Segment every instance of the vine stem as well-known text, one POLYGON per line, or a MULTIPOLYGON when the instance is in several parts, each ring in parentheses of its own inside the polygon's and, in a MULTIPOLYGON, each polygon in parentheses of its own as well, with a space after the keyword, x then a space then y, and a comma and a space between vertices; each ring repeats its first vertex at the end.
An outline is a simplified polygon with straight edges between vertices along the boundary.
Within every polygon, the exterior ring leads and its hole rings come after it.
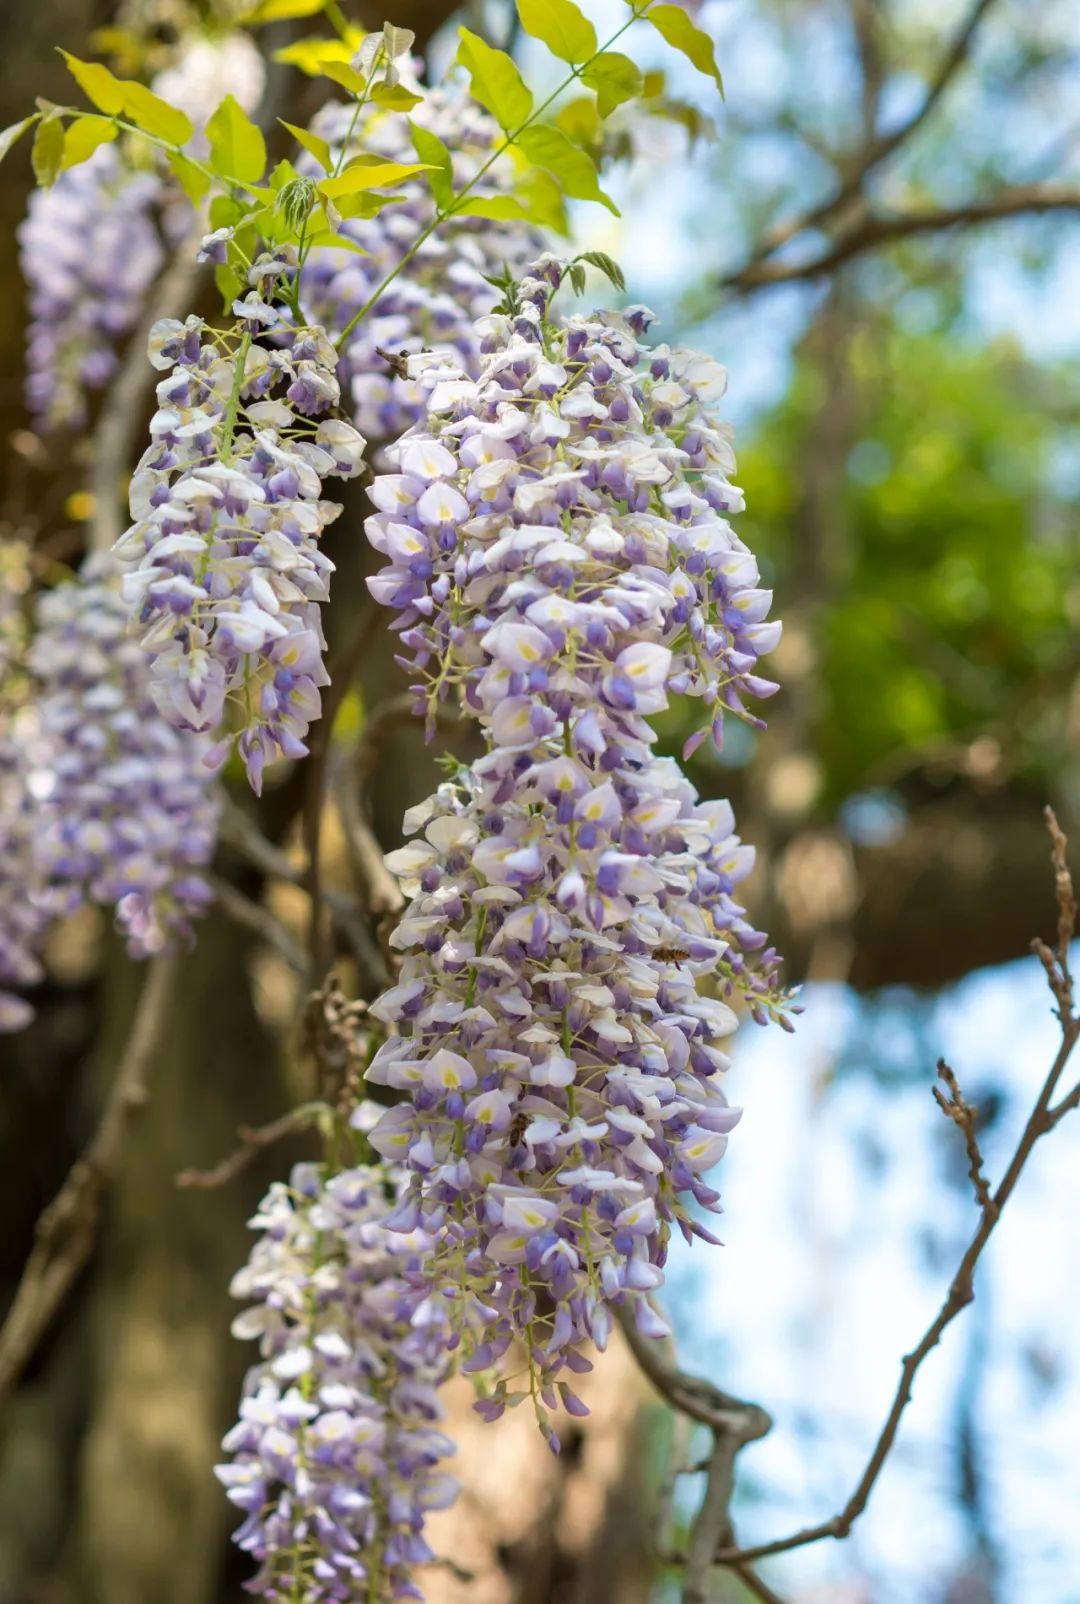
POLYGON ((585 61, 573 67, 568 75, 519 127, 507 134, 488 159, 455 197, 451 205, 439 210, 395 267, 391 270, 349 321, 336 341, 339 351, 352 332, 367 316, 392 284, 415 257, 420 249, 442 224, 452 217, 492 167, 568 88, 581 79, 590 66, 622 37, 634 23, 645 16, 654 0, 646 0, 645 5, 633 7, 631 16, 585 61))

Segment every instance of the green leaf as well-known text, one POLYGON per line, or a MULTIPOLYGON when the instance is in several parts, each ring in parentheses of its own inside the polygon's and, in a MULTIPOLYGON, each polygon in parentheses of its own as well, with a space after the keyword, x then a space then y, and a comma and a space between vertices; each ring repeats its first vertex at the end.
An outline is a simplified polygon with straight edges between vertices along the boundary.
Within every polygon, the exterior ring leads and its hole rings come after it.
POLYGON ((517 180, 516 189, 534 223, 549 227, 561 237, 569 238, 570 230, 563 192, 557 181, 543 169, 533 168, 517 180))
POLYGON ((582 95, 567 101, 560 108, 554 119, 556 124, 575 144, 590 148, 599 146, 602 136, 602 125, 595 98, 591 95, 582 95))
POLYGON ((517 0, 517 9, 524 31, 541 40, 559 59, 575 65, 587 60, 596 53, 598 41, 594 26, 572 0, 517 0))
POLYGON ((305 18, 318 14, 325 9, 326 0, 259 0, 258 4, 238 18, 237 22, 243 26, 256 26, 275 21, 305 18))
POLYGON ((327 227, 307 236, 312 247, 323 246, 329 246, 365 257, 371 253, 348 236, 334 232, 327 227))
POLYGON ((54 183, 60 169, 64 146, 64 123, 58 115, 54 114, 44 118, 39 124, 32 149, 32 165, 37 184, 48 189, 54 183))
POLYGON ((167 161, 183 192, 194 207, 199 207, 210 188, 210 181, 204 172, 180 153, 170 152, 167 157, 167 161))
POLYGON ((144 132, 178 146, 184 145, 194 134, 193 124, 184 112, 174 107, 140 83, 123 80, 125 110, 132 121, 144 132))
POLYGON ((454 207, 454 217, 469 216, 496 221, 523 221, 528 222, 533 220, 531 213, 520 201, 509 195, 499 195, 487 197, 468 197, 454 207))
POLYGON ((355 96, 359 96, 365 93, 367 86, 367 81, 346 63, 334 61, 324 61, 320 69, 320 75, 329 78, 355 96))
POLYGON ((401 84, 391 85, 379 82, 374 88, 370 96, 374 102, 391 110, 409 111, 422 102, 423 97, 414 93, 401 84))
POLYGON ((31 126, 39 120, 37 114, 32 114, 0 132, 0 161, 2 161, 22 136, 28 131, 31 126))
POLYGON ((596 201, 605 206, 615 215, 620 215, 614 202, 601 190, 595 165, 588 154, 570 141, 560 130, 551 125, 541 124, 522 131, 515 142, 530 160, 554 176, 568 197, 596 201))
POLYGON ((644 15, 668 43, 685 55, 697 70, 713 79, 723 95, 723 81, 716 62, 713 41, 693 23, 685 10, 676 4, 653 5, 644 15))
POLYGON ((527 121, 533 109, 533 98, 511 56, 492 47, 466 27, 461 27, 458 59, 470 74, 471 92, 474 98, 492 114, 507 133, 515 131, 527 121))
POLYGON ((307 38, 276 50, 273 54, 274 61, 294 66, 310 76, 321 76, 326 62, 348 63, 356 53, 362 38, 361 31, 350 29, 348 39, 307 38))
POLYGON ((427 170, 427 165, 422 163, 410 164, 381 161, 370 162, 361 160, 353 162, 338 176, 321 181, 317 186, 320 194, 331 200, 394 185, 427 170))
POLYGON ((333 169, 334 161, 328 142, 319 136, 282 119, 278 119, 282 126, 288 130, 302 147, 312 155, 327 174, 333 169))
POLYGON ((626 291, 626 284, 625 277, 621 268, 614 258, 604 252, 597 250, 590 250, 580 253, 577 261, 591 265, 604 274, 616 289, 622 292, 626 291))
POLYGON ((409 128, 413 145, 419 159, 430 167, 429 184, 435 201, 440 210, 445 210, 453 201, 453 170, 451 153, 440 137, 425 127, 410 121, 409 128))
POLYGON ((108 116, 122 115, 125 107, 125 92, 128 84, 113 75, 107 68, 100 64, 83 62, 61 48, 60 52, 69 70, 89 100, 108 116))
POLYGON ((222 176, 246 183, 256 183, 262 177, 266 164, 266 147, 262 132, 247 116, 230 94, 220 104, 207 123, 206 130, 210 143, 212 167, 222 176))
POLYGON ((620 105, 639 96, 644 88, 644 78, 636 64, 627 56, 619 52, 609 51, 601 54, 584 69, 581 80, 596 93, 598 109, 601 117, 606 118, 620 105))
POLYGON ((60 165, 62 170, 82 164, 103 144, 114 141, 119 134, 115 124, 107 118, 88 115, 77 118, 70 123, 65 131, 63 153, 60 165))

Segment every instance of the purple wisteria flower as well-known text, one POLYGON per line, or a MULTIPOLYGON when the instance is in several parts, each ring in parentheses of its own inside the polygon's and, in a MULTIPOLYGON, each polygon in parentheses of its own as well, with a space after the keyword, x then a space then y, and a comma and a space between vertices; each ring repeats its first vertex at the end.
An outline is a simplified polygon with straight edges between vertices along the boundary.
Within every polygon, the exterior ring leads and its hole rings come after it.
MULTIPOLYGON (((295 325, 288 310, 269 299, 295 272, 295 254, 282 247, 252 265, 249 294, 233 303, 237 322, 228 332, 210 328, 198 317, 156 324, 150 340, 150 361, 167 374, 157 388, 159 408, 151 422, 151 442, 131 482, 130 505, 134 522, 114 549, 126 566, 125 597, 142 625, 141 643, 152 659, 152 695, 163 716, 179 728, 213 732, 225 723, 227 702, 239 729, 238 747, 254 790, 261 790, 264 765, 277 757, 302 757, 309 723, 320 715, 320 686, 327 683, 319 603, 326 599, 332 565, 317 543, 341 507, 322 498, 324 478, 351 478, 360 472, 365 441, 351 425, 333 415, 339 400, 335 350, 320 327, 295 325)), ((221 762, 234 736, 224 735, 213 754, 221 762)))
POLYGON ((671 1228, 712 1239, 691 1210, 718 1202, 702 1175, 720 1155, 736 1118, 721 1090, 724 1040, 738 1023, 730 1003, 746 1000, 757 1018, 784 1017, 775 955, 746 920, 736 890, 753 865, 725 802, 701 803, 673 760, 656 757, 651 720, 675 693, 704 699, 716 740, 726 712, 754 720, 743 699, 776 689, 755 670, 777 637, 754 560, 725 517, 740 507, 727 429, 711 415, 724 371, 692 352, 644 348, 645 310, 556 321, 549 304, 562 270, 547 259, 521 285, 512 310, 482 319, 484 362, 475 380, 449 362, 415 363, 429 413, 390 453, 396 471, 375 480, 369 538, 391 561, 370 583, 376 599, 395 608, 419 709, 431 718, 451 694, 480 721, 488 751, 406 824, 426 838, 389 859, 413 899, 393 942, 406 954, 399 982, 372 1009, 393 1031, 367 1073, 407 1096, 374 1129, 372 1145, 413 1177, 391 1224, 428 1230, 437 1241, 429 1272, 452 1300, 468 1369, 500 1368, 485 1414, 530 1395, 551 1438, 549 1411, 559 1397, 572 1412, 582 1407, 559 1373, 587 1368, 583 1343, 606 1344, 613 1304, 631 1304, 644 1332, 664 1329, 646 1296, 661 1284, 671 1228), (525 1343, 524 1385, 507 1376, 515 1337, 525 1343))
POLYGON ((43 595, 38 604, 37 631, 27 659, 37 682, 36 701, 42 759, 31 772, 30 787, 34 801, 33 858, 40 878, 75 904, 84 899, 112 908, 132 956, 145 958, 190 935, 192 920, 204 911, 213 896, 203 874, 216 845, 218 810, 205 760, 207 738, 169 726, 151 699, 146 655, 128 633, 129 614, 121 594, 118 566, 109 558, 93 557, 84 562, 78 578, 43 595))
POLYGON ((132 169, 117 145, 104 145, 85 162, 60 174, 52 188, 32 193, 27 216, 18 230, 22 269, 29 291, 27 403, 40 428, 47 430, 83 428, 87 419, 87 392, 103 389, 116 370, 118 345, 138 321, 146 295, 162 265, 165 253, 153 216, 163 188, 157 172, 132 169))
POLYGON ((458 1485, 439 1465, 455 1448, 440 1428, 443 1412, 437 1389, 449 1369, 445 1323, 417 1271, 428 1245, 422 1236, 388 1232, 384 1222, 394 1184, 378 1171, 360 1167, 328 1176, 321 1165, 295 1166, 289 1182, 274 1184, 252 1223, 262 1234, 231 1290, 254 1304, 233 1323, 237 1336, 259 1338, 262 1360, 248 1374, 239 1422, 224 1440, 231 1461, 217 1469, 230 1498, 247 1516, 234 1539, 260 1566, 248 1590, 269 1599, 307 1604, 364 1599, 370 1604, 421 1596, 414 1570, 434 1558, 422 1532, 428 1512, 450 1505, 458 1485))
MULTIPOLYGON (((487 280, 506 268, 521 269, 541 248, 541 234, 526 225, 458 216, 447 221, 420 246, 417 254, 401 268, 406 254, 436 214, 429 186, 413 180, 396 188, 393 202, 372 219, 346 219, 341 232, 369 254, 363 255, 330 247, 315 249, 304 266, 303 293, 307 315, 337 336, 382 283, 401 266, 400 271, 344 344, 340 371, 343 387, 351 393, 354 420, 364 434, 379 440, 395 438, 425 413, 426 395, 421 385, 390 370, 379 350, 405 354, 429 350, 475 374, 481 353, 476 320, 492 308, 498 295, 487 280)), ((441 88, 426 91, 411 119, 438 136, 452 153, 455 186, 459 189, 477 177, 502 137, 497 124, 463 93, 441 88)), ((352 106, 330 104, 317 113, 311 130, 328 142, 334 155, 364 153, 403 163, 417 161, 405 118, 372 105, 357 121, 352 106)), ((498 159, 478 182, 473 195, 484 199, 507 194, 515 173, 508 157, 498 159)), ((303 169, 317 175, 313 163, 303 169)))

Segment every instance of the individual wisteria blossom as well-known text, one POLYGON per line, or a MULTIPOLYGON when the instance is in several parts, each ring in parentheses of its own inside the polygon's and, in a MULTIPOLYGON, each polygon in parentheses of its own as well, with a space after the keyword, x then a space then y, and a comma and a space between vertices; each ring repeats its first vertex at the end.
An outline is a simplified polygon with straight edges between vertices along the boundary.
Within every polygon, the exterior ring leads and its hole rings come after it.
POLYGON ((384 1223, 394 1183, 377 1170, 356 1168, 329 1175, 321 1165, 296 1165, 288 1183, 274 1183, 252 1223, 261 1234, 231 1290, 252 1306, 233 1323, 237 1336, 259 1339, 261 1359, 248 1374, 239 1422, 223 1441, 231 1460, 216 1472, 245 1518, 234 1538, 259 1567, 248 1589, 264 1598, 306 1604, 364 1599, 369 1604, 422 1596, 413 1573, 434 1557, 423 1535, 427 1514, 452 1503, 458 1486, 440 1465, 455 1449, 440 1427, 443 1412, 437 1389, 448 1370, 447 1335, 436 1301, 426 1294, 418 1266, 428 1245, 421 1236, 389 1232, 384 1223))
MULTIPOLYGON (((340 231, 369 254, 363 256, 326 246, 313 251, 304 268, 303 293, 307 315, 337 336, 396 269, 401 269, 345 342, 339 373, 352 400, 354 421, 364 434, 380 440, 396 438, 425 412, 425 392, 416 380, 392 371, 380 351, 401 355, 427 350, 450 357, 471 373, 477 371, 480 352, 475 320, 493 308, 498 293, 487 280, 510 265, 516 272, 542 247, 538 231, 519 223, 493 222, 461 216, 451 218, 421 244, 410 261, 404 258, 436 215, 429 185, 413 180, 397 188, 393 203, 371 219, 346 219, 340 231)), ((463 93, 441 88, 426 91, 411 119, 439 137, 451 152, 456 188, 475 180, 502 137, 498 124, 463 93)), ((335 157, 363 152, 404 164, 418 160, 404 118, 372 105, 357 119, 351 106, 330 103, 317 114, 311 130, 328 142, 335 157)), ((474 197, 485 198, 508 194, 514 174, 509 158, 499 158, 476 184, 474 197)))
MULTIPOLYGON (((173 243, 192 229, 193 211, 145 149, 134 163, 124 141, 101 146, 86 162, 61 172, 51 188, 35 190, 18 233, 22 268, 30 301, 26 390, 29 407, 41 430, 80 429, 88 421, 88 393, 103 390, 116 370, 119 346, 136 325, 165 257, 158 219, 173 243)), ((228 35, 216 40, 193 34, 181 42, 175 63, 155 79, 153 89, 191 116, 198 131, 189 148, 197 153, 205 142, 200 130, 221 99, 230 92, 250 110, 262 94, 264 69, 256 47, 246 35, 228 35)))
POLYGON ((446 362, 414 366, 428 397, 428 417, 390 452, 396 472, 375 479, 368 538, 391 562, 370 583, 375 598, 396 610, 419 709, 433 719, 441 699, 454 695, 480 722, 488 751, 406 822, 426 838, 389 859, 413 898, 393 943, 406 954, 399 981, 372 1009, 394 1032, 375 1056, 367 1078, 406 1094, 372 1132, 375 1149, 410 1170, 412 1184, 391 1222, 433 1234, 432 1279, 456 1292, 455 1320, 472 1370, 501 1365, 485 1413, 531 1394, 547 1433, 556 1384, 571 1412, 582 1407, 558 1373, 588 1367, 581 1345, 606 1343, 613 1304, 630 1303, 643 1330, 662 1329, 646 1295, 661 1284, 670 1230, 709 1236, 691 1210, 718 1202, 702 1174, 718 1158, 736 1118, 721 1090, 724 1039, 737 1025, 731 1003, 746 999, 757 1018, 785 1017, 774 956, 735 898, 754 856, 738 842, 727 803, 700 803, 675 762, 655 756, 652 719, 674 693, 703 698, 717 740, 725 712, 753 719, 742 698, 776 689, 755 670, 778 635, 754 560, 726 520, 740 505, 727 429, 710 412, 724 385, 718 365, 692 353, 644 346, 645 310, 556 321, 549 304, 562 270, 548 259, 521 285, 512 310, 482 319, 484 359, 476 380, 446 362), (507 1375, 515 1335, 525 1342, 524 1386, 507 1375))
POLYGON ((28 665, 35 678, 40 757, 29 780, 33 804, 33 857, 37 878, 73 906, 85 899, 112 909, 132 956, 144 958, 186 938, 213 896, 203 874, 216 844, 218 809, 205 761, 207 738, 170 727, 152 703, 146 657, 128 632, 128 610, 121 595, 118 566, 108 558, 91 557, 76 578, 42 595, 28 665))
POLYGON ((151 695, 163 716, 180 729, 219 731, 230 707, 238 737, 225 731, 212 758, 221 761, 235 737, 253 789, 261 790, 264 765, 278 756, 296 758, 308 751, 303 739, 320 710, 320 687, 327 682, 319 604, 327 598, 331 565, 318 541, 341 507, 322 495, 326 477, 350 478, 361 470, 364 440, 352 426, 334 415, 339 401, 335 351, 320 327, 295 325, 290 310, 272 300, 295 271, 295 253, 284 247, 258 258, 249 272, 250 291, 234 303, 235 324, 222 332, 193 317, 156 323, 150 342, 150 360, 166 374, 157 388, 158 408, 150 424, 151 443, 130 483, 131 526, 114 548, 126 567, 124 595, 140 623, 142 646, 152 659, 151 695))

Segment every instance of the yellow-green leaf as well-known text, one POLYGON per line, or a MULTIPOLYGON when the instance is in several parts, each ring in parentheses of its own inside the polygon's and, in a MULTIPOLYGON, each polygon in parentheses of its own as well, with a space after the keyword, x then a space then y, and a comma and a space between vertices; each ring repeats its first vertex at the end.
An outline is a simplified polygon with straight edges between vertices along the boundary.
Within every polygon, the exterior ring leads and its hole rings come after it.
POLYGON ((596 93, 598 109, 601 117, 605 118, 620 105, 640 95, 645 84, 641 71, 629 57, 619 52, 609 51, 601 54, 584 69, 581 80, 596 93))
POLYGON ((549 227, 562 237, 569 237, 570 229, 562 190, 556 180, 547 172, 538 168, 532 168, 518 180, 516 187, 533 221, 538 224, 549 227))
POLYGON ((413 145, 420 160, 430 168, 429 184, 437 206, 444 210, 453 200, 453 175, 452 158, 448 148, 441 138, 430 130, 411 121, 409 127, 413 145))
POLYGON ((274 21, 304 18, 318 14, 325 9, 326 0, 262 0, 238 19, 241 25, 249 26, 260 25, 274 21))
POLYGON ((22 136, 39 120, 37 114, 32 114, 0 132, 0 161, 2 161, 22 136))
POLYGON ((368 81, 344 62, 324 61, 320 69, 320 75, 329 78, 355 96, 365 94, 368 81))
POLYGON ((70 123, 65 132, 62 158, 60 164, 62 170, 82 164, 103 144, 113 141, 117 138, 118 130, 115 124, 107 118, 90 115, 77 118, 70 123))
POLYGON ((301 146, 313 156, 326 173, 330 173, 334 162, 328 141, 307 130, 280 119, 281 125, 289 131, 301 146))
POLYGON ((367 257, 371 253, 347 235, 337 233, 325 227, 308 236, 311 247, 329 246, 362 256, 367 257))
POLYGON ((359 161, 351 164, 338 176, 321 181, 317 186, 320 194, 331 200, 394 185, 429 169, 426 163, 410 164, 378 161, 372 162, 359 161))
POLYGON ((32 166, 37 183, 44 188, 50 188, 59 173, 64 147, 64 125, 58 115, 54 114, 44 118, 38 126, 32 149, 32 166))
POLYGON ((123 81, 125 109, 130 119, 144 132, 174 145, 183 146, 192 136, 194 131, 192 122, 184 112, 174 107, 140 83, 123 81))
POLYGON ((602 135, 602 125, 597 106, 597 101, 590 95, 582 95, 568 101, 559 109, 554 120, 556 124, 574 143, 588 148, 598 146, 602 135))
POLYGON ((585 61, 596 53, 598 40, 594 26, 572 0, 517 0, 518 13, 525 31, 540 40, 560 59, 575 65, 585 61))
POLYGON ((454 217, 469 216, 496 221, 522 221, 529 222, 533 220, 530 211, 518 200, 506 194, 488 197, 467 197, 454 207, 454 217))
POLYGON ((127 83, 117 78, 102 64, 83 62, 61 48, 60 52, 69 70, 87 97, 100 110, 110 116, 120 115, 124 112, 127 83))
POLYGON ((331 62, 347 64, 356 53, 363 36, 360 30, 350 29, 348 39, 308 38, 278 49, 272 55, 276 62, 294 66, 310 76, 321 76, 326 63, 331 62))
POLYGON ((207 123, 206 130, 210 143, 211 163, 215 171, 222 176, 246 183, 255 183, 262 177, 266 164, 266 147, 262 132, 247 116, 230 94, 220 104, 207 123))
POLYGON ((187 158, 177 152, 170 152, 167 157, 168 163, 182 190, 193 206, 198 207, 210 189, 210 181, 204 172, 187 158))
POLYGON ((512 58, 504 52, 494 48, 466 27, 461 27, 458 59, 470 74, 472 96, 491 113, 507 133, 514 132, 526 122, 533 109, 533 98, 512 58))
POLYGON ((723 95, 723 81, 716 62, 713 40, 693 23, 688 14, 681 6, 670 4, 653 5, 644 15, 667 42, 682 53, 698 71, 713 79, 723 95))
POLYGON ((422 102, 423 97, 414 93, 401 84, 391 85, 384 83, 378 83, 373 90, 371 96, 374 102, 390 110, 409 111, 422 102))
POLYGON ((529 159, 552 174, 568 197, 596 201, 604 205, 615 215, 620 215, 614 202, 601 190, 595 165, 588 154, 569 140, 565 134, 552 125, 540 124, 522 131, 515 142, 529 159))

